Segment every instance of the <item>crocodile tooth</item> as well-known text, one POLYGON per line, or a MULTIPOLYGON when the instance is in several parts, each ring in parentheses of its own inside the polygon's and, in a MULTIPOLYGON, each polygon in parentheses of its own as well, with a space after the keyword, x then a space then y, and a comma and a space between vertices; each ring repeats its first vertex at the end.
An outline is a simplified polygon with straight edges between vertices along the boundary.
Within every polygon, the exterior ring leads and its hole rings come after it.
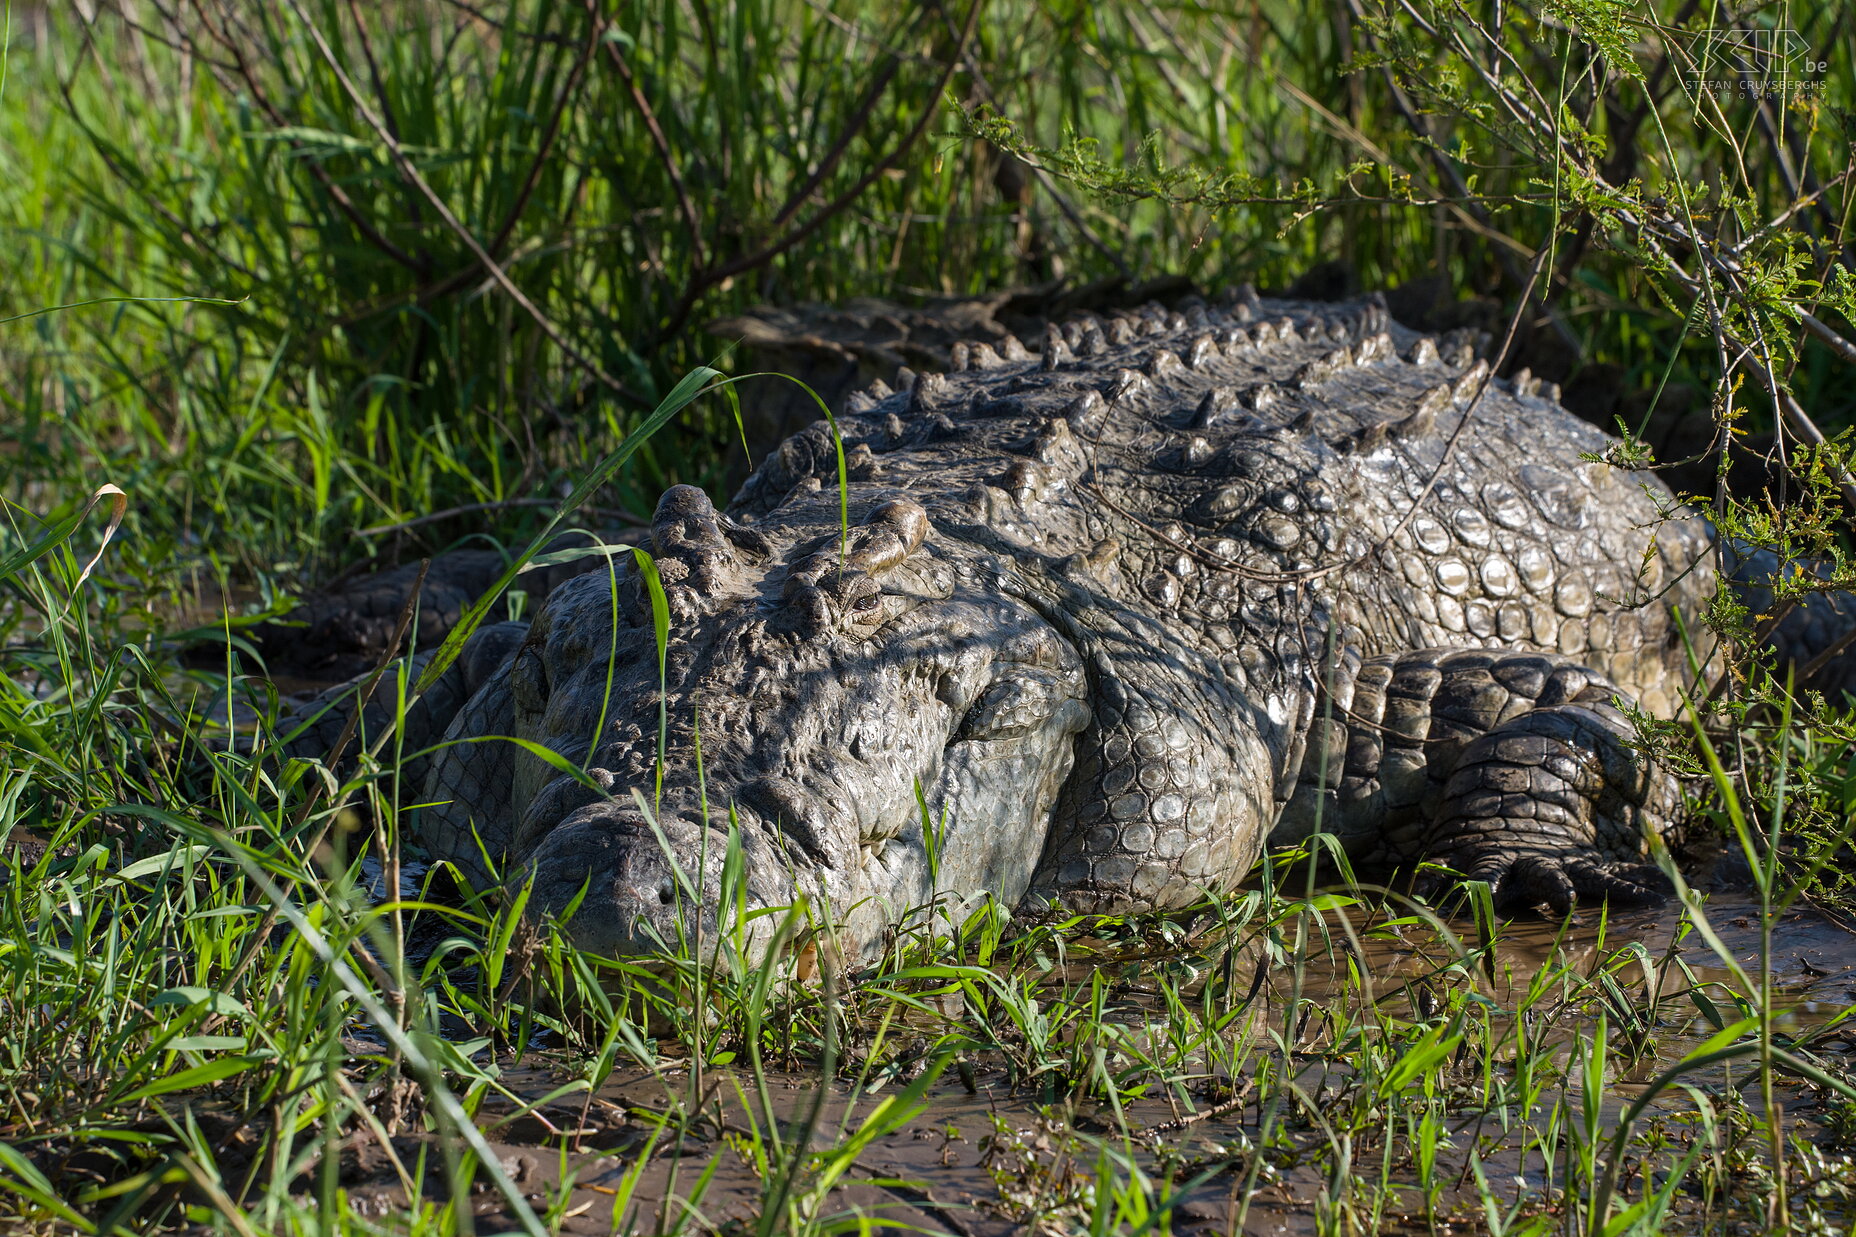
POLYGON ((1032 355, 1021 341, 1015 335, 1007 333, 1000 341, 998 350, 1001 356, 1005 361, 1020 362, 1032 359, 1032 355))
POLYGON ((957 341, 950 349, 951 370, 956 373, 965 372, 971 367, 971 346, 965 341, 957 341))
POLYGON ((1132 369, 1118 369, 1107 393, 1108 402, 1118 402, 1144 389, 1147 385, 1147 378, 1132 369))
POLYGON ((1097 391, 1087 391, 1070 402, 1063 411, 1064 420, 1079 434, 1092 435, 1100 425, 1108 406, 1097 391))
POLYGON ((970 367, 979 370, 994 368, 1004 364, 1003 360, 988 343, 981 341, 972 343, 968 346, 970 367))
POLYGON ((926 373, 919 376, 910 389, 909 409, 913 413, 923 413, 930 410, 932 405, 946 395, 950 384, 946 376, 938 373, 926 373))
POLYGON ((1210 332, 1198 334, 1191 342, 1185 358, 1186 365, 1194 369, 1202 368, 1221 354, 1215 338, 1210 332))
POLYGON ((1224 386, 1211 388, 1203 395, 1187 425, 1188 429, 1204 429, 1218 423, 1239 405, 1238 397, 1234 388, 1224 386))
POLYGON ((1409 351, 1406 358, 1411 365, 1418 366, 1436 364, 1440 360, 1436 344, 1432 338, 1425 336, 1419 338, 1409 351))
POLYGON ((1060 329, 1054 324, 1048 324, 1046 328, 1041 363, 1041 368, 1046 371, 1054 370, 1074 360, 1074 356, 1060 329))
POLYGON ((1180 357, 1170 349, 1158 348, 1151 352, 1144 367, 1145 372, 1153 378, 1162 379, 1169 375, 1178 373, 1183 367, 1180 357))
POLYGON ((1133 342, 1137 334, 1135 324, 1125 317, 1118 316, 1111 319, 1105 333, 1109 341, 1116 345, 1125 345, 1133 342))

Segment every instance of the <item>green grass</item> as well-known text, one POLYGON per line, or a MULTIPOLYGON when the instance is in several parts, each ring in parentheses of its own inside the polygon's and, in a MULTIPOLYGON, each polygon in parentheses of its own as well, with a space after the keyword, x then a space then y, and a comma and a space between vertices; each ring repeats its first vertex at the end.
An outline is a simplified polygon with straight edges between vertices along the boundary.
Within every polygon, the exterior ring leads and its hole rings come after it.
MULTIPOLYGON (((918 923, 870 970, 844 976, 789 923, 794 948, 760 969, 691 941, 650 967, 594 958, 523 926, 518 905, 375 896, 416 857, 379 758, 330 786, 224 751, 210 713, 253 686, 238 655, 188 660, 281 595, 374 553, 400 557, 481 532, 531 545, 559 504, 644 512, 667 481, 719 484, 733 464, 728 404, 712 397, 652 422, 727 345, 700 325, 759 302, 976 293, 1014 283, 1162 274, 1280 286, 1337 257, 1369 288, 1437 276, 1499 328, 1536 251, 1557 324, 1531 329, 1532 364, 1569 336, 1587 370, 1636 398, 1690 384, 1767 429, 1773 403, 1726 336, 1757 334, 1782 383, 1831 435, 1854 421, 1847 364, 1798 326, 1807 311, 1847 333, 1852 16, 1834 6, 1710 20, 1795 26, 1828 66, 1796 107, 1699 100, 1683 88, 1679 38, 1603 4, 1507 7, 1499 34, 1470 24, 1488 13, 1271 0, 1251 7, 1015 1, 969 9, 759 0, 723 4, 290 0, 274 6, 141 0, 86 24, 79 9, 13 11, 0 116, 0 500, 0 834, 36 843, 0 858, 0 1222, 38 1231, 451 1232, 471 1228, 466 1183, 503 1202, 502 1224, 560 1229, 585 1192, 517 1185, 465 1133, 580 1112, 619 1082, 648 1082, 602 1195, 614 1231, 703 1231, 729 1181, 749 1181, 754 1232, 856 1231, 842 1187, 971 1086, 998 1101, 998 1126, 964 1131, 1002 1217, 1051 1232, 1185 1232, 1181 1199, 1208 1188, 1324 1232, 1842 1232, 1852 1207, 1845 992, 1819 997, 1774 980, 1772 916, 1837 886, 1852 810, 1848 719, 1736 688, 1719 699, 1716 823, 1756 874, 1754 946, 1686 900, 1687 953, 1657 953, 1591 924, 1537 954, 1513 948, 1526 927, 1451 920, 1353 885, 1320 890, 1297 867, 1185 917, 1017 925, 994 913, 918 923), (1725 308, 1703 315, 1631 220, 1662 200, 1663 230, 1736 246, 1745 270, 1710 280, 1725 308), (373 1218, 340 1206, 343 1161, 365 1153, 422 1199, 373 1218), (535 501, 390 535, 353 532, 457 506, 535 501), (119 530, 83 504, 108 483, 128 496, 119 530), (1478 38, 1488 76, 1433 49, 1478 38), (794 1101, 784 1083, 827 1078, 829 1104, 794 1101), (1020 153, 1022 196, 979 131, 1020 153), (1553 120, 1513 114, 1532 89, 1555 101, 1553 120), (380 827, 351 835, 347 808, 365 802, 380 827)), ((1718 506, 1722 521, 1804 549, 1841 545, 1835 508, 1718 506)))

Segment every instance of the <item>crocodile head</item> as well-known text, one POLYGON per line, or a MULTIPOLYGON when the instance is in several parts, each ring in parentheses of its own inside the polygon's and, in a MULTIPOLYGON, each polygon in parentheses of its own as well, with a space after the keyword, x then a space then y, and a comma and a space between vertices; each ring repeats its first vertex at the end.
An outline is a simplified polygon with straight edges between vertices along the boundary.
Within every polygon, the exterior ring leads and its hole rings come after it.
MULTIPOLYGON (((758 532, 721 517, 700 490, 680 485, 663 496, 654 521, 651 549, 662 605, 646 573, 632 564, 580 577, 553 593, 505 671, 514 735, 560 756, 572 774, 524 749, 514 759, 512 852, 528 861, 537 909, 560 916, 578 900, 568 931, 582 945, 611 955, 652 951, 702 930, 714 941, 731 828, 740 839, 747 908, 787 906, 804 894, 813 908, 837 907, 839 939, 853 951, 868 949, 903 913, 940 895, 990 891, 1010 904, 1024 889, 1039 858, 1052 806, 1073 762, 1073 738, 1089 721, 1082 661, 1072 646, 982 563, 939 541, 921 505, 877 494, 855 502, 845 534, 834 493, 804 517, 758 532), (670 619, 660 662, 655 614, 670 619)), ((763 915, 747 936, 763 943, 775 917, 763 915)))

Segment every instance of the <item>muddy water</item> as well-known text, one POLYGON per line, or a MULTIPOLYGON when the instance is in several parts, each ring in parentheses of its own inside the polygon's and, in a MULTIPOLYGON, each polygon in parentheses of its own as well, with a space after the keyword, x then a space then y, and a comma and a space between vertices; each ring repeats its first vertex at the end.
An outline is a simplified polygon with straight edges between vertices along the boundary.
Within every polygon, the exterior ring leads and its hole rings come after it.
MULTIPOLYGON (((815 1216, 862 1214, 884 1229, 964 1235, 1074 1231, 1084 1226, 1097 1176, 1124 1181, 1134 1170, 1171 1185, 1170 1232, 1238 1232, 1256 1233, 1311 1233, 1336 1196, 1335 1140, 1344 1141, 1354 1186, 1339 1192, 1352 1231, 1431 1232, 1407 1131, 1348 1129, 1336 1110, 1333 1136, 1320 1130, 1320 1113, 1346 1093, 1347 1061, 1304 1019, 1286 1065, 1307 1102, 1260 1103, 1241 1078, 1229 1099, 1136 1098, 1121 1103, 1120 1120, 1098 1102, 1014 1093, 1004 1072, 979 1061, 940 1076, 911 1111, 854 1153, 842 1178, 817 1200, 815 1216), (1268 1119, 1275 1134, 1266 1153, 1255 1153, 1268 1119)), ((753 1228, 770 1194, 752 1151, 775 1127, 786 1144, 836 1152, 895 1089, 857 1096, 847 1084, 776 1073, 765 1096, 749 1093, 746 1078, 712 1071, 699 1085, 685 1073, 616 1075, 594 1094, 574 1094, 528 1113, 507 1102, 489 1104, 480 1120, 506 1170, 539 1210, 553 1210, 567 1232, 655 1231, 689 1210, 701 1229, 753 1228)), ((1425 1015, 1452 977, 1514 1007, 1542 968, 1568 968, 1581 977, 1605 969, 1657 1044, 1655 1057, 1613 1073, 1600 1117, 1607 1132, 1650 1077, 1711 1031, 1688 992, 1698 983, 1724 1009, 1736 977, 1670 907, 1572 925, 1511 924, 1490 966, 1472 958, 1473 979, 1449 969, 1459 954, 1419 925, 1386 926, 1369 917, 1306 948, 1301 969, 1258 955, 1258 1017, 1279 1027, 1295 986, 1315 1005, 1361 1003, 1359 987, 1345 980, 1350 953, 1374 979, 1380 1013, 1397 1019, 1425 1015)), ((1774 922, 1770 970, 1788 1030, 1808 1036, 1819 1056, 1835 1062, 1856 1043, 1812 1032, 1856 999, 1856 936, 1813 911, 1797 909, 1774 922)), ((1503 1205, 1539 1209, 1565 1171, 1503 1139, 1501 1118, 1479 1113, 1471 1103, 1444 1120, 1451 1146, 1440 1153, 1432 1208, 1440 1231, 1483 1227, 1469 1149, 1503 1205)), ((1758 908, 1742 898, 1716 896, 1707 919, 1735 959, 1757 974, 1760 945, 1758 908)), ((346 1173, 351 1199, 360 1210, 395 1210, 404 1200, 382 1156, 362 1148, 346 1173)), ((1588 1000, 1555 1006, 1545 1035, 1563 1061, 1591 1031, 1593 1006, 1588 1000)), ((1822 1138, 1809 1094, 1791 1085, 1779 1091, 1794 1142, 1822 1138)), ((503 1082, 532 1104, 562 1080, 531 1070, 506 1074, 503 1082)), ((513 1223, 495 1192, 480 1188, 473 1201, 481 1230, 513 1223)), ((1751 1074, 1717 1069, 1693 1078, 1727 1101, 1751 1074)), ((1645 1120, 1691 1112, 1694 1103, 1676 1089, 1651 1106, 1645 1120)), ((1701 1204, 1684 1196, 1670 1219, 1674 1229, 1701 1204)), ((1257 1059, 1284 1060, 1264 1039, 1257 1059)))

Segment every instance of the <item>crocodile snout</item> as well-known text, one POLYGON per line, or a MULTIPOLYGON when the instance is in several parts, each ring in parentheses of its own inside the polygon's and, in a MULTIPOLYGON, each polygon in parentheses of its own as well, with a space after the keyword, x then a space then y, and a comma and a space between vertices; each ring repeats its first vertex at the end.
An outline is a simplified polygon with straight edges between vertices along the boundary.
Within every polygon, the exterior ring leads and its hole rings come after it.
MULTIPOLYGON (((539 844, 527 868, 533 879, 532 906, 536 913, 562 921, 576 944, 592 952, 613 957, 694 949, 699 941, 717 941, 716 907, 734 904, 720 889, 728 842, 726 833, 668 813, 659 816, 655 826, 632 804, 610 801, 589 805, 572 813, 539 844)), ((749 904, 761 901, 750 886, 749 904)))

